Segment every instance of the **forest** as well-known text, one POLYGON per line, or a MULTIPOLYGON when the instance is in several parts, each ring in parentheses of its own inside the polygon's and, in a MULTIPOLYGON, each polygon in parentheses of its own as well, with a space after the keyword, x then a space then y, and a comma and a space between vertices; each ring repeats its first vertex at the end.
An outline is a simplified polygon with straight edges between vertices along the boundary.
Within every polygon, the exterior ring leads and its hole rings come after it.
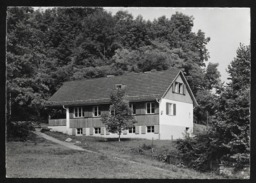
MULTIPOLYGON (((54 8, 43 11, 36 10, 31 7, 12 7, 7 9, 7 36, 6 53, 7 59, 6 68, 7 76, 6 81, 7 91, 6 95, 7 99, 7 117, 10 121, 27 120, 47 121, 49 110, 45 105, 47 101, 59 88, 65 81, 103 77, 107 75, 121 75, 130 72, 161 71, 173 67, 182 69, 199 104, 194 110, 194 122, 200 124, 209 124, 213 129, 207 136, 200 140, 211 144, 210 148, 215 148, 216 152, 208 149, 203 149, 203 145, 198 148, 205 152, 210 152, 205 158, 218 159, 224 155, 218 152, 231 155, 237 160, 248 163, 249 143, 249 123, 250 115, 249 111, 250 93, 250 70, 251 58, 250 45, 246 46, 241 43, 237 51, 237 55, 226 70, 230 76, 229 81, 225 86, 221 81, 217 63, 207 63, 210 55, 207 49, 207 44, 210 40, 203 31, 192 32, 194 17, 177 12, 170 17, 163 16, 151 21, 144 20, 142 16, 134 17, 126 11, 120 11, 113 15, 102 8, 54 8), (215 141, 209 140, 214 138, 215 141)), ((199 161, 197 155, 191 153, 189 157, 199 161)), ((182 144, 181 148, 189 148, 182 144)))
POLYGON ((29 7, 22 7, 18 8, 9 8, 7 14, 7 65, 8 113, 14 120, 45 119, 47 116, 47 110, 44 105, 48 98, 56 92, 63 82, 77 79, 104 77, 107 75, 120 75, 130 72, 142 72, 154 70, 165 70, 171 67, 175 67, 182 69, 194 93, 201 105, 200 109, 196 110, 196 122, 204 124, 206 111, 213 106, 206 106, 202 103, 210 100, 214 97, 211 93, 211 89, 220 87, 220 74, 217 69, 218 64, 209 63, 207 69, 205 66, 210 54, 205 47, 210 40, 200 29, 197 33, 192 32, 193 22, 193 17, 187 16, 178 12, 169 18, 163 16, 153 21, 145 21, 142 16, 134 17, 127 12, 120 11, 113 15, 107 12, 102 8, 55 8, 44 11, 35 10, 29 7), (202 100, 202 96, 209 97, 202 100))

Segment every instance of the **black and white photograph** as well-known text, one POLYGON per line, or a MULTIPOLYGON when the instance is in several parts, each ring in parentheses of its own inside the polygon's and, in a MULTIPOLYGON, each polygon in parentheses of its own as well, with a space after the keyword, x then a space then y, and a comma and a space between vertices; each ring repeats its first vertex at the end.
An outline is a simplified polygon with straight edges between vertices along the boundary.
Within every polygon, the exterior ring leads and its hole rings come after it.
POLYGON ((6 10, 6 66, 5 145, 6 151, 5 160, 6 178, 32 178, 129 179, 250 179, 251 159, 251 115, 250 110, 251 98, 251 9, 247 7, 106 7, 86 6, 8 6, 6 10))

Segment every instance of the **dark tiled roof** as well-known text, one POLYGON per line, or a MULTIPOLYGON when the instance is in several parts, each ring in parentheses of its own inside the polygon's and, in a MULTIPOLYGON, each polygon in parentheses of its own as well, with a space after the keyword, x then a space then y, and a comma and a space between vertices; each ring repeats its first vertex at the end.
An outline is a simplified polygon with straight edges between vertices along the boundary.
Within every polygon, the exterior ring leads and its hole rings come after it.
POLYGON ((157 98, 161 98, 162 96, 179 72, 179 70, 173 68, 165 71, 159 71, 144 73, 130 73, 126 75, 110 77, 99 78, 65 82, 61 88, 48 100, 47 105, 49 106, 72 105, 81 105, 98 104, 109 103, 109 98, 110 92, 114 89, 116 84, 121 84, 126 85, 126 89, 125 89, 127 97, 126 98, 130 101, 143 101, 154 100, 157 98))

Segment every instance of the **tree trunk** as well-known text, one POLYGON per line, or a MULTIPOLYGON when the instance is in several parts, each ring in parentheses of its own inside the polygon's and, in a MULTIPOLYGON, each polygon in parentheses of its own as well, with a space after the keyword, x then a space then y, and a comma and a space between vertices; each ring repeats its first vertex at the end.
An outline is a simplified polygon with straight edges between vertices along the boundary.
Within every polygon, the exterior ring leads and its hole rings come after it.
POLYGON ((119 135, 118 133, 119 137, 118 141, 120 142, 120 137, 121 133, 119 131, 119 135))

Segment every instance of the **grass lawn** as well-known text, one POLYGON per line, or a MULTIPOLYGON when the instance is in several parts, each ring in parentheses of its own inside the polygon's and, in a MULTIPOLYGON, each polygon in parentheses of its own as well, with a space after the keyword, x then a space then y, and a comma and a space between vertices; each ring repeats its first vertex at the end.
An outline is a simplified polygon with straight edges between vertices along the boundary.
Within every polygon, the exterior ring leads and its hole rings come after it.
POLYGON ((6 167, 7 177, 10 178, 173 178, 168 174, 154 169, 145 165, 140 165, 129 163, 103 155, 98 155, 90 153, 71 150, 56 144, 46 141, 40 137, 33 136, 33 140, 26 142, 7 142, 7 155, 6 159, 7 161, 6 167))
MULTIPOLYGON (((152 141, 143 139, 123 139, 119 142, 115 139, 107 139, 87 136, 69 136, 61 133, 55 132, 47 132, 45 133, 56 138, 64 141, 67 137, 72 137, 72 142, 79 141, 82 143, 76 144, 86 149, 87 149, 102 153, 104 157, 110 158, 114 156, 141 163, 148 167, 157 167, 165 169, 170 172, 166 178, 184 178, 188 179, 192 178, 199 179, 214 179, 225 178, 213 173, 202 173, 186 168, 177 166, 173 164, 168 164, 160 161, 156 158, 152 157, 152 150, 151 152, 152 141)), ((176 153, 175 143, 171 141, 165 140, 153 140, 153 155, 156 155, 160 153, 165 154, 176 153)), ((145 177, 142 175, 138 178, 163 178, 161 174, 161 177, 151 174, 147 173, 145 177)), ((130 177, 134 177, 131 174, 130 177)))
MULTIPOLYGON (((146 147, 152 144, 150 140, 134 139, 123 139, 123 141, 119 142, 115 139, 110 139, 106 140, 101 138, 89 137, 78 137, 72 136, 73 141, 79 140, 82 147, 100 152, 102 154, 96 154, 85 152, 70 150, 60 145, 49 142, 33 134, 28 142, 7 142, 6 171, 6 176, 10 178, 114 178, 157 179, 216 179, 224 177, 209 173, 202 173, 189 169, 177 167, 176 165, 167 164, 156 160, 150 156, 147 150, 140 152, 133 151, 141 147, 146 147), (126 161, 114 158, 114 156, 127 159, 126 161), (141 163, 132 163, 128 161, 130 160, 141 163)), ((154 141, 153 144, 156 150, 164 147, 164 148, 173 150, 173 144, 169 141, 154 141)), ((50 132, 46 133, 61 140, 65 140, 68 136, 60 133, 50 132)))

